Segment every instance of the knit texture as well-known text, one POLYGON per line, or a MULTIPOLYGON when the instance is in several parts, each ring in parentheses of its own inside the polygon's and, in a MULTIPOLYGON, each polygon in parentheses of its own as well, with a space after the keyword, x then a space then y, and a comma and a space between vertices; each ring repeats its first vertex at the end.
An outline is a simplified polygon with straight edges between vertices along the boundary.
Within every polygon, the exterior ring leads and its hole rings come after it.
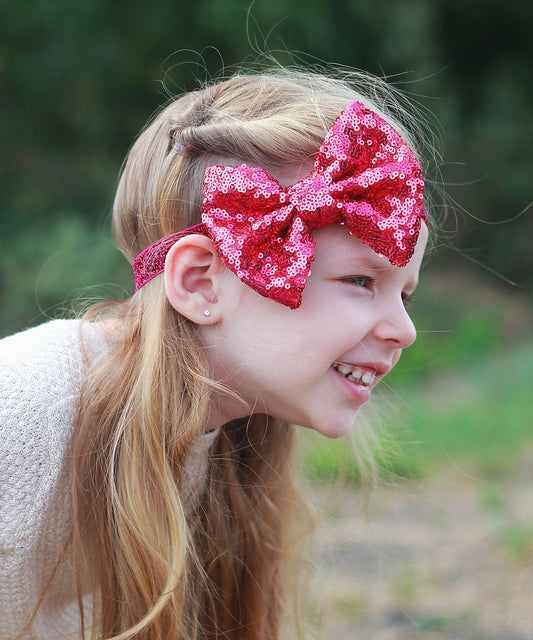
MULTIPOLYGON (((77 409, 84 366, 80 344, 80 320, 56 320, 0 341, 0 640, 11 640, 24 628, 53 572, 71 529, 72 511, 69 488, 70 466, 69 448, 77 409)), ((32 631, 25 632, 24 639, 51 640, 57 638, 76 637, 79 628, 74 573, 67 555, 54 576, 49 592, 35 619, 32 631)), ((216 431, 202 437, 195 456, 187 463, 187 471, 192 483, 197 486, 201 477, 206 477, 207 450, 216 436, 216 431)), ((98 350, 105 349, 105 341, 93 325, 84 325, 91 346, 98 350)))

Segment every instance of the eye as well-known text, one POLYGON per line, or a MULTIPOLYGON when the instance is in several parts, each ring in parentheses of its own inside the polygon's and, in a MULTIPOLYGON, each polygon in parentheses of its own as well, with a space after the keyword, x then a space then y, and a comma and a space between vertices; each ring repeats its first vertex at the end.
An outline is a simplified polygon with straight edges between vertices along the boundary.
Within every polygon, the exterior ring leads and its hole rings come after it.
POLYGON ((375 279, 369 276, 358 275, 356 276, 349 276, 341 278, 342 282, 371 290, 374 288, 375 279))

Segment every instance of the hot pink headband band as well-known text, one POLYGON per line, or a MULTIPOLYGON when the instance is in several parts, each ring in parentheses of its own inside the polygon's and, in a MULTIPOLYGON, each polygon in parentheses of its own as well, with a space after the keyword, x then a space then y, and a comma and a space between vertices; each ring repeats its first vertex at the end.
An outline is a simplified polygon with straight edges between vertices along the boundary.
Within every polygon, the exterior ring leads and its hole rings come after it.
POLYGON ((414 155, 395 130, 379 116, 356 100, 340 115, 327 135, 315 159, 314 168, 308 176, 286 189, 261 168, 245 166, 213 166, 206 168, 201 223, 160 240, 139 254, 133 264, 137 290, 164 270, 165 258, 171 246, 184 235, 200 233, 210 237, 223 261, 240 279, 262 295, 292 308, 298 308, 310 270, 314 249, 313 229, 339 223, 394 265, 403 266, 409 262, 417 242, 421 221, 427 222, 423 199, 424 183, 420 167, 414 155))

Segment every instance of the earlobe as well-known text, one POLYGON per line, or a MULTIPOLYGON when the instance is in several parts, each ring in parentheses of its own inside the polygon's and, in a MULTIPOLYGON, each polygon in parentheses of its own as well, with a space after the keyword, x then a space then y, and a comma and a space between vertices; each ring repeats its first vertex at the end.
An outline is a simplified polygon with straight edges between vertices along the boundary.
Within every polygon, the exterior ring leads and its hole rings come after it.
POLYGON ((172 307, 183 316, 198 324, 212 324, 218 321, 218 296, 222 274, 225 268, 220 259, 211 240, 203 235, 194 234, 180 239, 171 248, 166 256, 164 276, 167 297, 172 307))

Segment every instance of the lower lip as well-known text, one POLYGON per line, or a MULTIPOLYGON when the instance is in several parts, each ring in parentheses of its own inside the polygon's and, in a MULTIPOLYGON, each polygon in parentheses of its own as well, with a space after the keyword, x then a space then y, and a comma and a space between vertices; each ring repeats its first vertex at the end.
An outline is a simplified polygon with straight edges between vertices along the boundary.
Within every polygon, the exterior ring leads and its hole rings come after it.
POLYGON ((356 383, 349 380, 333 368, 333 372, 339 380, 339 381, 343 386, 349 393, 351 397, 361 404, 367 402, 371 396, 371 392, 370 388, 361 384, 356 383))

